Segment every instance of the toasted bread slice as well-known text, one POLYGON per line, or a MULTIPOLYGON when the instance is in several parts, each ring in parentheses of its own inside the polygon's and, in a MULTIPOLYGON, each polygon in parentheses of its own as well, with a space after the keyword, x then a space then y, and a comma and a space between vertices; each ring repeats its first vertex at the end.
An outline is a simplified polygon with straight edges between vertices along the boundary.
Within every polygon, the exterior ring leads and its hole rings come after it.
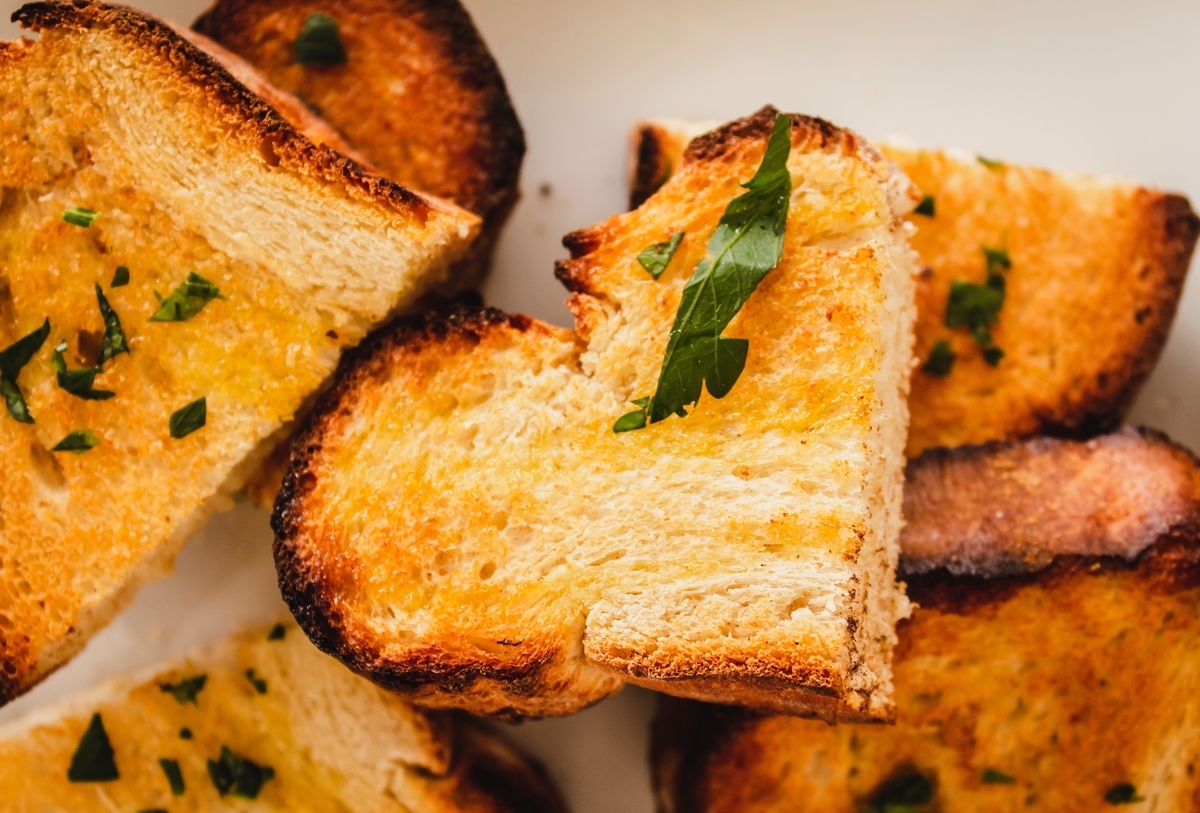
POLYGON ((314 145, 211 59, 164 24, 129 8, 82 2, 25 5, 15 17, 41 38, 0 44, 0 345, 6 346, 49 323, 44 343, 11 382, 22 392, 33 423, 0 413, 0 704, 24 690, 66 660, 148 580, 166 572, 185 538, 257 465, 259 445, 290 418, 333 371, 341 351, 394 311, 415 302, 463 253, 479 223, 474 215, 371 174, 332 150, 314 145), (52 351, 64 341, 63 361, 71 370, 103 366, 91 389, 116 394, 110 401, 75 395, 58 382, 52 351), (53 450, 65 438, 87 429, 96 446, 79 455, 53 450), (172 422, 172 415, 204 397, 206 419, 194 405, 190 421, 172 422), (184 284, 193 272, 220 292, 217 299, 208 284, 184 284))
POLYGON ((565 809, 542 774, 490 733, 460 717, 416 709, 343 668, 340 664, 317 651, 291 623, 233 637, 156 673, 152 678, 115 681, 0 729, 0 790, 10 813, 129 810, 212 811, 230 809, 264 811, 355 811, 361 813, 560 813, 565 809), (232 757, 251 762, 250 782, 220 789, 223 749, 232 757), (90 762, 75 756, 97 714, 104 735, 91 743, 107 741, 111 754, 106 758, 99 748, 90 762))
POLYGON ((383 175, 413 188, 450 200, 483 218, 480 236, 448 282, 448 289, 457 290, 477 284, 488 268, 496 239, 518 196, 517 185, 526 143, 498 66, 459 0, 333 0, 316 5, 298 0, 218 0, 193 24, 195 29, 260 69, 274 86, 300 97, 383 175), (346 56, 343 64, 303 64, 296 59, 295 42, 314 10, 334 20, 346 56))
POLYGON ((768 108, 693 143, 678 174, 641 208, 565 238, 573 256, 557 272, 571 291, 577 333, 492 310, 408 320, 372 340, 347 363, 296 445, 274 517, 277 565, 286 599, 313 641, 360 673, 421 703, 505 716, 568 714, 615 691, 626 680, 672 693, 843 719, 884 719, 891 715, 889 664, 894 622, 907 608, 894 576, 909 356, 913 259, 899 215, 914 203, 904 179, 859 137, 818 120, 794 116, 789 167, 796 186, 781 259, 730 325, 729 335, 751 337, 743 375, 722 401, 705 396, 690 414, 622 435, 612 429, 630 399, 653 390, 682 291, 724 209, 759 163, 776 113, 768 108), (688 232, 664 275, 655 281, 634 260, 639 251, 680 231, 688 232))
POLYGON ((1200 793, 1200 702, 1194 689, 1200 664, 1200 466, 1192 456, 1159 436, 1127 430, 1087 442, 1040 440, 926 454, 909 465, 902 544, 909 594, 918 607, 900 626, 895 661, 897 720, 895 727, 836 727, 784 717, 754 718, 712 706, 668 700, 656 724, 653 750, 660 811, 667 813, 923 811, 1090 811, 1137 799, 1136 810, 1191 811, 1200 793))
MULTIPOLYGON (((1158 357, 1171 326, 1200 225, 1186 198, 1127 183, 982 161, 971 155, 882 144, 879 148, 931 199, 932 215, 913 213, 908 218, 916 228, 913 244, 925 268, 918 285, 917 357, 927 363, 937 342, 947 340, 956 358, 947 376, 923 370, 913 376, 908 454, 915 457, 927 448, 1050 435, 1082 438, 1114 427, 1123 416, 1158 357), (1007 252, 1006 297, 991 334, 1005 357, 991 367, 967 329, 949 329, 944 324, 950 287, 954 279, 982 284, 988 272, 984 246, 1007 252)), ((711 125, 666 121, 641 124, 634 133, 631 202, 636 206, 672 173, 689 140, 711 125)))

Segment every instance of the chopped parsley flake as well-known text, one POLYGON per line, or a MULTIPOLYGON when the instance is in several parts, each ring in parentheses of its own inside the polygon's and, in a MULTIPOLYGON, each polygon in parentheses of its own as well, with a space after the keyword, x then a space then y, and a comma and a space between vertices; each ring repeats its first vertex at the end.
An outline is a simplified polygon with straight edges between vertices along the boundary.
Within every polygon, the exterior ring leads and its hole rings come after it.
POLYGON ((952 280, 944 321, 946 327, 968 327, 978 345, 983 348, 985 361, 995 367, 1004 355, 1003 351, 994 346, 991 328, 997 321, 1006 296, 1006 280, 1003 273, 1011 269, 1011 261, 1006 250, 980 246, 986 260, 987 278, 983 285, 962 280, 952 280))
POLYGON ((169 433, 172 438, 181 439, 205 426, 207 413, 206 404, 206 397, 202 397, 175 411, 169 418, 169 433))
POLYGON ((99 440, 92 430, 83 429, 72 431, 50 450, 54 452, 71 452, 77 454, 83 454, 99 445, 99 440))
POLYGON ((1005 167, 1005 162, 998 160, 990 159, 983 156, 976 156, 979 163, 992 170, 1001 169, 1005 167))
POLYGON ((114 753, 99 713, 94 713, 72 757, 67 774, 69 782, 102 782, 118 780, 119 774, 114 759, 114 753))
POLYGON ((58 386, 65 391, 82 399, 89 400, 104 400, 114 397, 115 393, 111 391, 94 389, 93 386, 96 375, 101 372, 101 367, 81 368, 72 371, 68 369, 63 353, 67 346, 65 340, 54 348, 52 356, 52 363, 56 373, 56 378, 58 386))
POLYGON ((286 633, 286 628, 282 623, 278 623, 273 626, 268 635, 267 640, 272 641, 283 640, 286 633))
POLYGON ((180 705, 188 703, 198 706, 197 696, 203 689, 207 680, 207 674, 202 674, 184 679, 177 683, 163 683, 159 684, 161 691, 165 693, 170 693, 180 705))
POLYGON ((8 412, 12 418, 20 422, 30 424, 34 422, 17 382, 20 372, 29 362, 45 341, 50 332, 50 323, 47 317, 41 327, 13 343, 0 352, 0 393, 5 399, 8 412))
POLYGON ((176 322, 185 321, 196 315, 210 302, 215 299, 226 299, 215 285, 193 272, 165 298, 157 295, 161 307, 150 316, 150 321, 159 322, 176 322))
POLYGON ((948 340, 943 339, 937 341, 934 345, 922 368, 923 371, 934 376, 943 377, 949 374, 957 357, 948 340))
POLYGON ((935 217, 935 198, 931 195, 925 195, 919 204, 913 211, 914 214, 920 215, 932 218, 935 217))
POLYGON ((302 65, 319 65, 324 66, 341 64, 347 61, 345 49, 339 35, 338 24, 333 18, 318 12, 309 12, 301 31, 294 42, 293 50, 296 61, 302 65))
POLYGON ((129 352, 128 344, 119 319, 103 293, 99 283, 95 283, 95 288, 99 308, 105 325, 105 329, 96 366, 101 367, 109 360, 119 354, 129 352))
POLYGON ((76 206, 70 208, 63 212, 62 217, 64 221, 84 228, 88 228, 98 216, 98 212, 82 207, 76 206))
POLYGON ((251 668, 245 671, 244 674, 259 695, 265 695, 268 691, 268 686, 266 681, 256 676, 255 669, 251 668))
POLYGON ((113 278, 110 284, 110 288, 122 287, 128 284, 130 280, 129 268, 120 265, 116 270, 113 278))
POLYGON ((166 758, 160 758, 158 761, 167 779, 173 796, 180 796, 184 794, 185 790, 185 784, 178 761, 166 758))
POLYGON ((981 781, 987 784, 1015 784, 1014 777, 996 769, 988 767, 982 774, 981 781))
POLYGON ((1129 783, 1123 783, 1112 787, 1106 793, 1104 797, 1105 802, 1111 805, 1117 805, 1130 804, 1145 801, 1144 797, 1138 796, 1134 785, 1129 783))
POLYGON ((253 800, 257 797, 263 785, 275 775, 273 768, 266 766, 260 766, 250 760, 235 754, 226 746, 222 746, 219 759, 206 761, 210 777, 220 796, 232 795, 236 797, 253 800))
POLYGON ((666 241, 650 245, 637 255, 637 261, 648 274, 655 280, 659 279, 669 265, 686 233, 681 231, 674 234, 666 241))
POLYGON ((929 779, 916 771, 897 776, 887 781, 876 790, 866 808, 867 813, 916 813, 921 805, 929 804, 933 799, 933 785, 929 779))

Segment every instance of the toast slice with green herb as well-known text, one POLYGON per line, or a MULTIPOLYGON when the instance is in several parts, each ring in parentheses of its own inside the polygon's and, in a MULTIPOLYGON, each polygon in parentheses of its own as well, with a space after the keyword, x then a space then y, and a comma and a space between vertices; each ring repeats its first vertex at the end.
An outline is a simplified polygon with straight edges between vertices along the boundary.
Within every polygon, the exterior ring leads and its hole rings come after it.
POLYGON ((779 116, 770 107, 693 142, 678 173, 638 210, 565 237, 571 256, 556 272, 572 293, 575 332, 492 310, 454 312, 401 321, 350 356, 297 442, 275 513, 276 561, 285 598, 313 641, 358 672, 420 703, 512 717, 568 714, 617 690, 626 680, 675 694, 846 720, 885 720, 892 714, 889 669, 894 624, 908 609, 895 577, 915 264, 901 216, 916 203, 903 176, 858 136, 817 119, 779 116))
POLYGON ((1194 688, 1200 664, 1200 465, 1192 455, 1157 435, 1128 429, 1085 442, 1041 439, 927 452, 908 465, 901 571, 916 609, 900 626, 895 661, 897 724, 886 727, 833 727, 789 717, 754 717, 714 706, 665 700, 651 746, 660 812, 667 813, 750 813, 898 811, 1093 811, 1128 802, 1145 802, 1131 809, 1178 811, 1194 809, 1199 794, 1200 700, 1194 688))
POLYGON ((9 813, 43 813, 50 810, 211 811, 252 807, 256 811, 349 810, 359 813, 562 813, 565 809, 543 774, 494 735, 461 716, 415 709, 318 652, 291 623, 225 640, 148 677, 118 680, 45 709, 0 729, 0 794, 9 813))
MULTIPOLYGON (((1044 435, 1083 437, 1112 428, 1120 421, 1158 357, 1170 329, 1200 226, 1186 198, 1125 182, 1010 165, 966 154, 884 143, 878 148, 904 171, 925 195, 908 220, 916 228, 912 243, 925 267, 918 284, 917 355, 923 367, 913 376, 908 454, 912 457, 929 448, 1044 435)), ((712 125, 663 121, 643 123, 634 132, 630 203, 636 206, 672 173, 689 140, 712 125)))
POLYGON ((402 188, 303 136, 216 62, 164 23, 128 8, 85 2, 46 2, 24 6, 14 17, 40 38, 0 44, 0 385, 8 411, 0 416, 0 704, 22 692, 65 661, 147 581, 166 573, 183 540, 256 468, 264 441, 292 417, 333 372, 341 352, 398 309, 413 305, 464 252, 479 223, 471 213, 402 188))

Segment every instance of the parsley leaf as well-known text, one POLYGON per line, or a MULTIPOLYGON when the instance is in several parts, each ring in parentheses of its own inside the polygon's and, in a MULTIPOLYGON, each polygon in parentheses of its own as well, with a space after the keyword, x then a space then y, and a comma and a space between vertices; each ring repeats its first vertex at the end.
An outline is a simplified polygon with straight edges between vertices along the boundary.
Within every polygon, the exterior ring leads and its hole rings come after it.
POLYGON ((346 62, 347 57, 339 35, 337 22, 333 18, 318 12, 310 12, 307 17, 300 33, 294 43, 293 50, 296 61, 302 65, 334 65, 346 62))
POLYGON ((207 766, 210 777, 220 796, 231 794, 236 797, 253 800, 257 797, 264 783, 274 777, 275 773, 272 767, 258 765, 250 760, 236 755, 226 746, 222 746, 218 760, 207 760, 207 766))
POLYGON ((659 279, 669 265, 674 255, 686 233, 681 231, 674 234, 666 241, 650 245, 637 255, 637 261, 655 280, 659 279))
POLYGON ((169 433, 172 438, 179 439, 192 433, 205 426, 207 413, 206 404, 206 397, 202 397, 175 411, 169 418, 169 433))
POLYGON ((50 332, 50 324, 47 317, 41 327, 13 343, 0 352, 0 392, 6 401, 7 409, 11 417, 20 422, 30 424, 34 422, 17 382, 20 371, 26 366, 45 341, 50 332))
POLYGON ((977 344, 984 349, 984 357, 988 364, 996 366, 1004 355, 1003 351, 994 346, 990 327, 998 321, 998 315, 1005 301, 1006 283, 1004 272, 1011 269, 1011 261, 1006 250, 981 246, 987 266, 987 281, 982 285, 959 280, 952 281, 943 324, 949 327, 965 327, 969 328, 977 344))
POLYGON ((286 632, 285 626, 281 623, 277 623, 270 631, 267 637, 267 641, 275 641, 284 639, 286 632))
POLYGON ((94 389, 93 386, 96 375, 101 371, 101 367, 83 368, 72 370, 68 370, 63 353, 67 344, 63 341, 53 349, 52 362, 55 370, 58 386, 65 391, 82 399, 89 400, 104 400, 114 397, 115 393, 111 391, 94 389))
POLYGON ((256 676, 255 669, 251 668, 245 671, 244 674, 259 695, 265 695, 268 691, 268 686, 266 681, 256 676))
POLYGON ((1128 783, 1123 783, 1112 787, 1106 793, 1104 797, 1105 802, 1111 805, 1117 805, 1130 804, 1145 801, 1144 797, 1137 796, 1135 785, 1128 783))
POLYGON ((919 204, 913 211, 914 214, 926 216, 931 218, 935 217, 935 198, 931 195, 925 195, 919 204))
POLYGON ((981 249, 985 256, 987 270, 990 275, 1002 271, 1007 271, 1011 269, 1011 261, 1007 252, 1005 249, 992 248, 987 246, 981 246, 981 249))
POLYGON ((50 450, 54 452, 71 452, 77 454, 82 454, 99 445, 99 439, 90 429, 72 431, 50 450))
POLYGON ((943 339, 937 341, 934 345, 922 368, 923 371, 934 376, 943 377, 949 374, 957 357, 951 348, 948 340, 943 339))
POLYGON ((84 228, 88 228, 98 216, 98 212, 82 207, 76 206, 70 208, 63 212, 62 217, 64 221, 84 228))
POLYGON ((104 363, 119 354, 129 352, 127 341, 117 314, 112 309, 99 284, 95 282, 95 289, 99 307, 105 326, 105 330, 96 367, 102 367, 104 363))
POLYGON ((207 680, 207 674, 201 674, 189 678, 183 679, 177 684, 165 683, 159 684, 160 690, 165 693, 170 693, 180 705, 188 703, 198 706, 197 696, 203 689, 207 680))
POLYGON ((71 782, 104 782, 119 779, 119 774, 114 759, 114 753, 99 713, 94 713, 72 757, 66 778, 71 782))
POLYGON ((129 268, 120 265, 116 270, 113 278, 110 284, 110 288, 121 287, 127 285, 130 280, 129 268))
POLYGON ((887 781, 876 790, 866 808, 869 813, 906 813, 919 810, 919 806, 929 804, 933 799, 933 786, 930 780, 918 772, 912 772, 897 776, 887 781))
POLYGON ((988 784, 1014 784, 1015 780, 1013 776, 989 767, 982 773, 981 782, 988 784))
POLYGON ((977 159, 979 163, 992 170, 1001 169, 1005 168, 1005 163, 1003 161, 986 158, 986 157, 976 155, 977 159))
POLYGON ((160 298, 160 308, 150 317, 150 321, 161 322, 176 322, 185 321, 198 313, 213 299, 226 299, 212 283, 192 272, 174 291, 165 298, 160 298))
POLYGON ((173 759, 161 758, 158 761, 167 779, 173 796, 180 796, 184 794, 186 787, 178 761, 173 759))
POLYGON ((682 300, 671 330, 656 391, 642 408, 643 420, 629 413, 619 419, 613 431, 627 431, 674 416, 686 417, 685 406, 698 403, 703 383, 714 398, 726 396, 742 372, 748 352, 748 340, 720 336, 768 272, 776 266, 781 258, 791 190, 791 177, 786 165, 791 147, 791 121, 786 115, 778 114, 763 159, 754 177, 742 186, 748 190, 729 203, 706 247, 707 251, 683 289, 682 300))

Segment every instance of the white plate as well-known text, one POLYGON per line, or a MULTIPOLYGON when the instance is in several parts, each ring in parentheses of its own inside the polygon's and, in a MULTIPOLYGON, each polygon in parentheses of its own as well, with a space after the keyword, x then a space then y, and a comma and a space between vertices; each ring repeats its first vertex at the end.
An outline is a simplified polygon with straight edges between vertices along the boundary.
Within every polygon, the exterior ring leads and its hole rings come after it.
MULTIPOLYGON (((526 194, 500 245, 496 269, 484 292, 489 303, 569 325, 563 291, 551 274, 561 235, 623 209, 628 129, 641 117, 732 118, 770 102, 784 110, 816 114, 874 137, 902 132, 928 145, 962 147, 1011 161, 1128 177, 1200 197, 1200 2, 892 0, 814 1, 613 0, 466 0, 501 66, 529 138, 522 185, 526 194)), ((281 610, 269 550, 267 514, 242 505, 210 522, 180 556, 174 578, 149 586, 81 656, 30 694, 0 711, 2 721, 118 672, 151 665, 246 623, 268 619, 281 610)), ((573 718, 528 724, 507 732, 543 760, 578 813, 650 813, 652 806, 645 755, 653 698, 647 691, 627 691, 573 718)), ((1200 446, 1200 295, 1193 284, 1187 288, 1167 351, 1133 411, 1132 420, 1165 430, 1193 450, 1200 446)), ((146 9, 186 24, 201 10, 205 0, 145 0, 146 9)), ((2 0, 5 20, 20 3, 2 0)), ((16 35, 7 22, 0 34, 16 35)))

